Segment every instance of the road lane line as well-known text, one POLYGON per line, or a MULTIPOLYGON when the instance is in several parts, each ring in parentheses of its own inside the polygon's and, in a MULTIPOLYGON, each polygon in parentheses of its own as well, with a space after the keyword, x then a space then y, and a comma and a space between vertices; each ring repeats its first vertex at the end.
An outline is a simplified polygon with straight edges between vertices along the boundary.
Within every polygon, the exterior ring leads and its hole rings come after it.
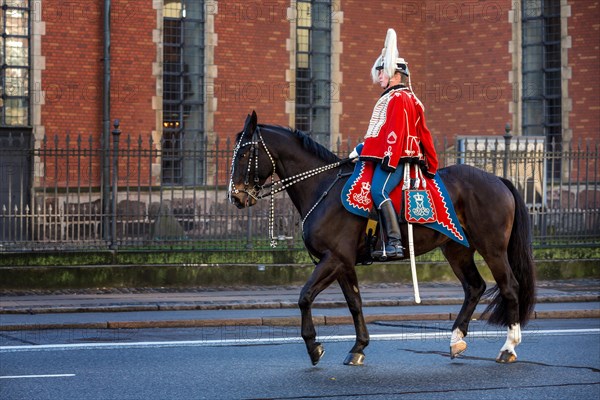
MULTIPOLYGON (((272 345, 304 343, 301 337, 274 337, 265 332, 265 337, 259 338, 243 338, 206 340, 184 341, 140 342, 120 342, 61 344, 6 346, 0 346, 0 353, 45 351, 82 350, 111 349, 158 348, 181 347, 204 347, 272 345)), ((374 334, 370 336, 371 341, 396 341, 419 340, 437 340, 450 339, 451 331, 445 332, 419 332, 388 334, 374 334)), ((600 328, 592 329, 568 329, 523 331, 523 336, 557 336, 580 335, 600 335, 600 328)), ((496 329, 488 330, 469 332, 469 338, 501 338, 506 336, 506 331, 496 329)), ((324 335, 316 339, 324 342, 350 342, 356 340, 354 335, 324 335)))
POLYGON ((41 378, 54 378, 73 377, 77 375, 73 374, 53 374, 51 375, 27 375, 5 376, 0 376, 0 379, 23 379, 30 378, 34 379, 41 378))

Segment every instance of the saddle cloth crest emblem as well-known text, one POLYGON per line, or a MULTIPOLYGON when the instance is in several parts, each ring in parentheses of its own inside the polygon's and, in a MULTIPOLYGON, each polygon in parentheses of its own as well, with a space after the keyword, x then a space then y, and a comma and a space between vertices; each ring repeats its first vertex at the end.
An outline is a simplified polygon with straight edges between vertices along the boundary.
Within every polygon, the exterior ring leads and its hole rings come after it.
POLYGON ((431 223, 437 220, 434 204, 429 190, 405 190, 405 219, 410 223, 431 223))
POLYGON ((371 201, 369 197, 370 190, 372 185, 368 182, 362 182, 361 184, 361 188, 360 193, 355 193, 351 196, 356 203, 364 205, 368 205, 371 201))

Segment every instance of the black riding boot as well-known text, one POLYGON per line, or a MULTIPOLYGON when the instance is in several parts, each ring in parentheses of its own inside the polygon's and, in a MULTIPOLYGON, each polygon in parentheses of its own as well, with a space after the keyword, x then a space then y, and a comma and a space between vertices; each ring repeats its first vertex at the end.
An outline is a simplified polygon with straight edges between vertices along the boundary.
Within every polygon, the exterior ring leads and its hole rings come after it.
POLYGON ((385 252, 382 250, 377 250, 373 251, 372 256, 375 260, 384 261, 394 259, 403 258, 404 256, 401 240, 401 233, 399 224, 395 210, 391 201, 385 201, 381 206, 381 207, 378 211, 380 222, 382 225, 386 235, 385 248, 385 252))

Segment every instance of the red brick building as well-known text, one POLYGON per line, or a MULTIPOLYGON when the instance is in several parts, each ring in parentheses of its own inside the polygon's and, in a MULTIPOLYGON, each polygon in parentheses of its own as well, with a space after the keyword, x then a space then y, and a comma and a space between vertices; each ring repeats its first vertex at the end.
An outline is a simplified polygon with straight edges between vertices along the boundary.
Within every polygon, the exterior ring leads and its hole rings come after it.
MULTIPOLYGON (((68 134, 73 146, 77 135, 92 135, 94 146, 101 147, 108 120, 120 119, 122 131, 141 139, 141 149, 158 150, 173 149, 140 166, 141 176, 152 183, 187 184, 193 174, 197 182, 211 182, 211 166, 192 171, 176 153, 190 145, 188 139, 206 139, 210 143, 231 139, 241 128, 246 114, 255 108, 261 122, 285 125, 311 131, 319 141, 333 145, 339 140, 356 142, 362 137, 380 89, 370 81, 370 67, 382 48, 387 28, 394 27, 398 33, 400 54, 409 62, 414 90, 426 106, 427 123, 436 138, 464 135, 503 135, 505 123, 511 123, 513 135, 545 135, 567 146, 581 139, 600 140, 599 56, 600 2, 595 0, 456 1, 446 0, 402 0, 369 2, 354 0, 276 0, 264 1, 136 0, 90 1, 16 0, 3 2, 4 38, 1 128, 3 135, 25 132, 33 138, 24 145, 39 148, 52 145, 65 146, 68 134), (110 74, 106 72, 107 23, 105 10, 110 9, 110 74), (110 103, 107 107, 104 87, 110 75, 110 103)), ((55 170, 37 158, 30 163, 34 187, 55 170)), ((99 184, 103 160, 98 153, 89 153, 92 185, 99 184)), ((57 179, 66 184, 68 173, 57 179)))

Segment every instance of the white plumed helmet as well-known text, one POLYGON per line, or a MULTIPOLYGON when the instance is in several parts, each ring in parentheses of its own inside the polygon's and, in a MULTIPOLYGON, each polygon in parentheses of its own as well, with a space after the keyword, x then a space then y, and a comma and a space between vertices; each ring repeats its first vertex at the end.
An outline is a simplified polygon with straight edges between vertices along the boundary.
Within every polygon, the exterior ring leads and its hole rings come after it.
POLYGON ((408 64, 403 58, 399 57, 399 53, 397 47, 397 36, 395 30, 390 28, 387 32, 385 43, 380 56, 376 59, 371 71, 373 82, 377 84, 378 80, 379 70, 383 69, 388 77, 393 77, 396 71, 400 72, 406 76, 410 76, 408 68, 408 64))

